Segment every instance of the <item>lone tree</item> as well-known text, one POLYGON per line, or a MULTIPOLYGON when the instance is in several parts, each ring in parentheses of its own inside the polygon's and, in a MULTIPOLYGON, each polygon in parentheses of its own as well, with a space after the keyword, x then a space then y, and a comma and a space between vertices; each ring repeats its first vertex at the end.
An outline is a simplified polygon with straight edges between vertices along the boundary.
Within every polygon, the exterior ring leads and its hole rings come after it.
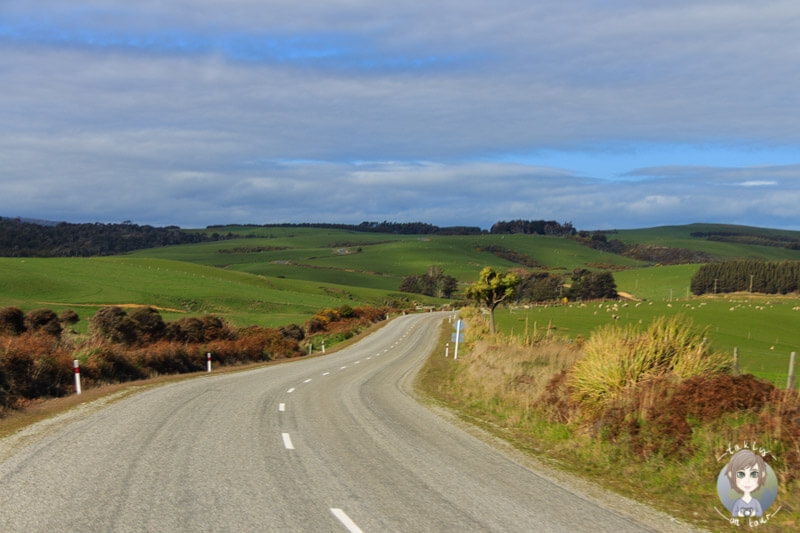
POLYGON ((490 316, 490 326, 492 334, 496 333, 494 317, 494 311, 497 306, 504 301, 514 296, 517 285, 520 283, 520 278, 515 273, 503 273, 497 272, 493 267, 484 267, 480 273, 479 280, 467 287, 465 294, 466 298, 488 308, 490 316))

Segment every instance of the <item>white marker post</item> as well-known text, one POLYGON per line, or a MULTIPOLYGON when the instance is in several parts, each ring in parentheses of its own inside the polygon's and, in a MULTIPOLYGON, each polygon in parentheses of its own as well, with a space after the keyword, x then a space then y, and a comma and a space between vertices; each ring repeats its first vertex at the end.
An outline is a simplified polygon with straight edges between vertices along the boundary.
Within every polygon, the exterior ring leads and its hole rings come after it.
POLYGON ((76 358, 74 361, 75 379, 75 385, 76 395, 80 395, 82 391, 81 388, 80 377, 79 366, 79 362, 76 358))
POLYGON ((207 372, 211 373, 211 354, 209 351, 207 354, 207 372))
POLYGON ((323 340, 321 347, 321 350, 324 355, 325 352, 325 344, 323 340))
POLYGON ((446 348, 445 355, 446 359, 449 355, 449 343, 446 343, 446 348))
POLYGON ((453 336, 452 341, 455 342, 454 360, 457 360, 459 343, 463 341, 463 336, 462 331, 466 326, 462 319, 458 319, 455 324, 456 332, 453 336))

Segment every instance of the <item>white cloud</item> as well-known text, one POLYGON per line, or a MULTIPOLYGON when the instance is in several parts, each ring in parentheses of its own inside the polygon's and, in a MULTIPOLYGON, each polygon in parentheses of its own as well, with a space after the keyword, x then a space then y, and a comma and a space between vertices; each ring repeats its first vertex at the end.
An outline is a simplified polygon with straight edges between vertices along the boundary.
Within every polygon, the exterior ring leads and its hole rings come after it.
POLYGON ((778 181, 768 180, 752 180, 746 181, 740 183, 739 185, 745 187, 754 187, 773 186, 778 185, 778 181))
POLYGON ((764 6, 746 1, 677 1, 658 5, 624 2, 503 1, 487 9, 485 2, 370 2, 354 0, 297 3, 284 0, 193 1, 47 0, 0 3, 0 215, 79 220, 121 220, 184 225, 237 221, 392 219, 423 216, 435 223, 488 225, 501 218, 555 218, 586 227, 609 224, 627 226, 693 221, 704 216, 760 220, 785 226, 795 224, 784 203, 800 177, 800 165, 777 165, 766 159, 761 166, 682 165, 681 161, 653 159, 646 169, 619 169, 640 181, 618 184, 534 164, 537 151, 622 149, 634 142, 694 145, 720 143, 743 149, 775 145, 797 148, 800 136, 792 110, 800 106, 799 42, 795 33, 800 3, 783 0, 764 6), (534 153, 530 166, 491 162, 492 154, 534 153))

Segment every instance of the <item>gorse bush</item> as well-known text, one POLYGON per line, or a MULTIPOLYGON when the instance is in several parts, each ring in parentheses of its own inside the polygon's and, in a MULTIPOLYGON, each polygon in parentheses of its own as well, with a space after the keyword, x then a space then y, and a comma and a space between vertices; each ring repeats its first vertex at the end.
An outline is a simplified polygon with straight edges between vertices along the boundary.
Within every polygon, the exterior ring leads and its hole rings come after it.
MULTIPOLYGON (((211 352, 214 364, 231 365, 274 360, 304 355, 305 351, 299 343, 304 337, 303 329, 294 323, 279 329, 258 327, 236 329, 219 316, 184 317, 177 321, 165 323, 155 308, 141 307, 129 312, 117 305, 99 309, 90 321, 90 336, 83 338, 60 338, 62 324, 73 324, 78 317, 74 312, 64 313, 59 317, 53 311, 42 309, 25 313, 16 307, 0 308, 0 409, 23 405, 27 400, 49 396, 61 396, 74 392, 73 359, 79 360, 84 389, 102 383, 116 383, 146 378, 156 375, 205 371, 207 353, 211 352)), ((319 313, 326 326, 334 323, 337 336, 348 327, 357 328, 385 318, 385 309, 343 307, 339 310, 327 309, 319 313)))
POLYGON ((585 357, 576 363, 569 373, 567 383, 571 391, 571 398, 588 413, 600 413, 626 390, 641 382, 664 376, 672 376, 681 381, 697 375, 711 375, 730 371, 732 362, 727 354, 712 352, 703 331, 696 332, 691 321, 677 315, 670 318, 663 317, 656 319, 643 333, 634 327, 608 326, 595 331, 584 346, 585 357))

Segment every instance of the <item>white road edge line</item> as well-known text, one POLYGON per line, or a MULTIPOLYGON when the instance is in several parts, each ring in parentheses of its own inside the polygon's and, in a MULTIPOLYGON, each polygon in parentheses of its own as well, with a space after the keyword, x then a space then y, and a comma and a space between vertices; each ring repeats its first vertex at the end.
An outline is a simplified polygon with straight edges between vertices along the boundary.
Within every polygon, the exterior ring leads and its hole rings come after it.
POLYGON ((279 404, 278 408, 279 412, 285 412, 285 403, 279 403, 279 404))
POLYGON ((342 509, 336 508, 331 508, 330 510, 335 517, 347 528, 350 533, 364 533, 350 518, 342 509))
POLYGON ((289 450, 294 450, 294 447, 290 437, 289 433, 282 433, 282 437, 283 443, 286 449, 289 450))

